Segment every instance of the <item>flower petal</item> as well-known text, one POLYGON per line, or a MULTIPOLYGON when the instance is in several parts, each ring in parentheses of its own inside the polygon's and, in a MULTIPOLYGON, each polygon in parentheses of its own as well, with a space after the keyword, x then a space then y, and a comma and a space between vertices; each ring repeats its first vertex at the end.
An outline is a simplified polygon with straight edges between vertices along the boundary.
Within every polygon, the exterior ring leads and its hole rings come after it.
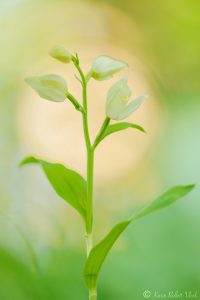
POLYGON ((131 91, 128 85, 127 84, 128 79, 126 78, 122 78, 122 79, 118 81, 109 89, 106 102, 106 115, 113 119, 117 119, 121 112, 124 110, 131 95, 131 91))
POLYGON ((120 115, 119 114, 118 120, 121 120, 126 118, 131 115, 134 111, 136 111, 139 107, 148 97, 147 95, 142 95, 144 96, 139 96, 134 100, 128 104, 120 115))

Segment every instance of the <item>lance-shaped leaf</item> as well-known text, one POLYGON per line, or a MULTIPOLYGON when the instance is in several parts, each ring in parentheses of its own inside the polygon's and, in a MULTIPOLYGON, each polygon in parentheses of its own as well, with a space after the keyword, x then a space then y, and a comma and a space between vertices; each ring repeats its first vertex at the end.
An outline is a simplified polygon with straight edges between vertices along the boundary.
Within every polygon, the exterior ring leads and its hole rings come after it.
POLYGON ((109 232, 105 238, 92 249, 86 262, 84 270, 84 277, 86 284, 90 289, 95 289, 97 281, 99 272, 102 265, 107 255, 115 242, 121 234, 131 222, 160 209, 161 209, 171 204, 177 200, 183 197, 191 191, 194 187, 194 185, 188 185, 186 186, 177 186, 172 188, 157 198, 146 207, 138 212, 131 218, 123 222, 118 224, 109 232))
POLYGON ((55 191, 60 197, 66 201, 78 211, 85 220, 86 214, 85 208, 86 200, 86 182, 84 178, 76 172, 63 166, 62 164, 54 163, 50 163, 40 159, 33 157, 28 157, 23 160, 20 164, 22 166, 31 163, 35 163, 40 164, 43 170, 52 186, 55 191))
POLYGON ((105 137, 106 137, 116 132, 118 132, 129 128, 133 128, 145 133, 145 132, 144 128, 137 124, 130 123, 126 122, 122 122, 118 123, 109 125, 103 133, 98 139, 95 144, 96 147, 105 137))

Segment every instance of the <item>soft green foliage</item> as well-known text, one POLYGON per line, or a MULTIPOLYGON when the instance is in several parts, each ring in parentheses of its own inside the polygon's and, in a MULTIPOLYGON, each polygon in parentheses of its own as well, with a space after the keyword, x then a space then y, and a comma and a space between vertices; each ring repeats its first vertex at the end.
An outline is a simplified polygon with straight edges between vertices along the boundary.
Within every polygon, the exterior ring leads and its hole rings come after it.
POLYGON ((26 83, 27 83, 43 98, 51 101, 58 102, 63 102, 67 97, 68 90, 67 88, 67 84, 65 80, 65 79, 60 76, 52 74, 49 75, 39 76, 30 77, 25 79, 26 83))
POLYGON ((146 207, 139 212, 134 216, 134 219, 138 219, 144 216, 170 205, 174 202, 180 199, 192 191, 195 186, 194 184, 190 184, 192 185, 181 186, 177 186, 173 187, 169 190, 157 198, 146 207))
POLYGON ((133 221, 169 205, 184 196, 194 188, 194 185, 180 186, 172 188, 152 202, 146 207, 135 214, 129 219, 116 225, 107 235, 103 240, 93 247, 93 185, 94 163, 94 156, 96 147, 105 137, 128 128, 133 128, 145 132, 143 128, 137 124, 125 122, 110 124, 112 119, 119 121, 129 116, 143 103, 147 96, 140 96, 130 102, 131 91, 127 83, 127 78, 123 78, 118 81, 109 89, 106 102, 106 117, 96 137, 92 143, 88 124, 87 97, 87 84, 91 78, 98 80, 105 80, 111 78, 114 74, 127 67, 126 63, 114 59, 106 56, 100 56, 93 62, 91 70, 85 74, 81 68, 79 58, 77 54, 72 55, 62 46, 56 46, 50 51, 50 55, 62 62, 67 63, 71 61, 76 69, 79 75, 78 79, 81 83, 82 89, 82 106, 79 102, 72 94, 68 92, 66 81, 62 77, 55 75, 49 75, 38 77, 32 77, 25 80, 42 97, 49 100, 58 102, 63 101, 67 98, 82 115, 84 136, 87 154, 87 179, 86 181, 76 172, 56 163, 50 163, 34 157, 29 157, 22 161, 21 165, 32 163, 40 164, 49 181, 57 194, 77 210, 84 219, 85 223, 86 239, 87 259, 84 270, 84 278, 89 291, 89 300, 97 300, 97 281, 100 269, 107 255, 115 242, 128 225, 133 221))
POLYGON ((137 124, 130 123, 126 122, 122 122, 109 125, 110 121, 110 118, 107 117, 104 122, 100 131, 96 138, 94 143, 94 147, 98 147, 97 146, 103 139, 112 134, 116 132, 118 132, 129 128, 133 128, 138 130, 142 132, 145 132, 144 128, 137 124))
POLYGON ((98 56, 94 61, 92 65, 91 74, 92 77, 97 80, 106 80, 112 78, 113 75, 128 66, 127 63, 121 62, 123 61, 116 60, 110 57, 106 56, 98 56))
POLYGON ((56 59, 60 61, 61 62, 65 63, 69 63, 71 60, 72 56, 71 54, 64 46, 60 45, 57 45, 53 47, 49 52, 50 56, 51 56, 56 59))
POLYGON ((119 122, 121 123, 112 124, 108 126, 102 136, 102 137, 101 141, 102 140, 106 137, 113 133, 121 131, 129 128, 133 128, 138 130, 142 132, 145 132, 144 128, 137 124, 130 123, 126 122, 119 122))
POLYGON ((92 249, 86 262, 84 270, 84 277, 86 284, 89 289, 95 289, 97 285, 97 281, 99 272, 102 265, 108 253, 117 239, 120 235, 130 223, 130 219, 117 225, 113 228, 105 238, 92 249))
POLYGON ((123 222, 116 225, 101 242, 96 245, 91 251, 86 263, 84 271, 84 275, 85 281, 89 289, 93 289, 97 286, 97 281, 100 269, 107 255, 115 242, 121 234, 131 222, 151 213, 163 208, 169 205, 188 194, 194 187, 194 185, 188 185, 186 186, 178 186, 174 187, 159 197, 155 199, 152 203, 140 211, 136 213, 133 217, 123 222))
POLYGON ((72 170, 67 168, 60 164, 50 163, 40 159, 33 157, 27 157, 21 162, 21 166, 26 164, 35 163, 40 164, 49 181, 57 194, 77 210, 85 220, 86 214, 85 208, 86 200, 86 182, 84 178, 76 172, 72 170))
POLYGON ((112 86, 108 92, 106 103, 106 113, 109 118, 116 120, 120 120, 124 119, 133 113, 143 102, 147 97, 148 96, 140 96, 138 97, 134 100, 130 102, 131 91, 127 83, 129 79, 125 78, 122 78, 116 83, 112 86))

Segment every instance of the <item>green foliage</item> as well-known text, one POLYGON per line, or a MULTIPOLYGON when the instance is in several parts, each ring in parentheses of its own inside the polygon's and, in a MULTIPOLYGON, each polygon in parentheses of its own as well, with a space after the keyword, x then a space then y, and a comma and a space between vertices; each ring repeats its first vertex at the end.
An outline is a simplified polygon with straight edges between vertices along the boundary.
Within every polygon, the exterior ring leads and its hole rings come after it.
POLYGON ((144 216, 170 205, 174 202, 180 199, 186 195, 194 189, 195 185, 194 184, 190 184, 192 185, 178 186, 172 187, 172 188, 157 198, 146 207, 139 212, 134 216, 134 219, 138 219, 144 216))
POLYGON ((107 255, 115 242, 121 234, 131 222, 151 213, 163 208, 169 205, 188 194, 194 187, 194 185, 188 185, 186 186, 177 186, 172 188, 162 195, 154 200, 152 203, 137 213, 130 219, 116 225, 101 242, 96 245, 91 251, 86 263, 84 270, 84 275, 85 281, 89 289, 93 289, 97 286, 97 281, 100 269, 107 255))
POLYGON ((126 122, 122 122, 120 123, 112 124, 107 127, 101 138, 101 141, 106 137, 113 133, 121 131, 129 128, 133 128, 138 130, 142 132, 145 132, 144 128, 137 124, 130 123, 126 122))
POLYGON ((40 164, 42 168, 53 188, 58 195, 76 209, 85 220, 86 216, 86 212, 85 208, 86 204, 86 182, 84 178, 76 172, 72 170, 67 168, 60 164, 50 163, 39 159, 34 157, 27 157, 22 161, 20 165, 22 166, 27 164, 34 163, 40 164))

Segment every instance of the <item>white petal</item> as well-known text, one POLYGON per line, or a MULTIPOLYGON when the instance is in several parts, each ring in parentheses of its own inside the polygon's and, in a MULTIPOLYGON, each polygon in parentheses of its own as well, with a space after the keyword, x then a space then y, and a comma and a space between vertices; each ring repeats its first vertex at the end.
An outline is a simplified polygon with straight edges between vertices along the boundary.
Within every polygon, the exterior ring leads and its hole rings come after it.
POLYGON ((126 118, 131 115, 134 111, 136 111, 139 107, 148 97, 147 95, 142 95, 144 96, 139 96, 134 100, 127 105, 123 111, 119 116, 118 120, 121 120, 126 118))
POLYGON ((127 84, 127 78, 123 78, 117 82, 109 89, 106 102, 106 113, 109 117, 113 119, 117 119, 118 117, 125 108, 129 99, 131 95, 131 91, 128 85, 127 84))

